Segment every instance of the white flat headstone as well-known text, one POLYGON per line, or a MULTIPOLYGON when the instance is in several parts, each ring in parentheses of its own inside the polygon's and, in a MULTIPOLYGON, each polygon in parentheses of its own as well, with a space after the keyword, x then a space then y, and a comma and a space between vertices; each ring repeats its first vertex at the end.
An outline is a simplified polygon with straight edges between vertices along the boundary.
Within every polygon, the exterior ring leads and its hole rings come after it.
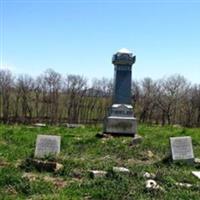
POLYGON ((183 137, 170 137, 170 142, 171 148, 172 158, 174 161, 183 160, 190 161, 194 161, 194 157, 192 144, 192 140, 190 136, 185 136, 183 137))
POLYGON ((35 157, 40 158, 44 158, 46 156, 51 155, 55 156, 59 154, 60 152, 60 142, 61 138, 60 136, 48 135, 38 135, 37 138, 36 142, 35 157))

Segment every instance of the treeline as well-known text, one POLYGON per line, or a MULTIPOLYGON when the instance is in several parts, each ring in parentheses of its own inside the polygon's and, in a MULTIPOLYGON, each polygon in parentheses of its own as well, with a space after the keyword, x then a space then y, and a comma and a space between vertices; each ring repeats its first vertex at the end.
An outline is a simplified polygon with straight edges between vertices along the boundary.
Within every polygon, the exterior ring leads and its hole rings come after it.
MULTIPOLYGON (((60 123, 97 123, 102 122, 112 101, 112 95, 113 81, 105 78, 99 79, 94 79, 90 82, 85 77, 77 75, 68 75, 64 76, 49 68, 46 72, 35 78, 28 75, 24 75, 14 76, 10 71, 4 70, 0 70, 0 120, 5 123, 30 123, 41 122, 53 124, 60 123)), ((192 126, 200 127, 200 85, 192 85, 183 77, 179 75, 174 75, 161 80, 154 81, 150 78, 146 78, 138 82, 133 81, 132 94, 133 105, 135 114, 139 122, 161 124, 178 124, 191 127, 192 126)))

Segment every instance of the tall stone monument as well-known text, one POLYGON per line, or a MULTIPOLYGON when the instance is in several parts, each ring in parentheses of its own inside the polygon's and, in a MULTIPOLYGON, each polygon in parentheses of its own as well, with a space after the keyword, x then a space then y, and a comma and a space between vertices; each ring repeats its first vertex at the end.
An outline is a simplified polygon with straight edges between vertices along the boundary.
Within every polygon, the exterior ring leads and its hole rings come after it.
POLYGON ((133 108, 131 104, 131 94, 132 72, 132 66, 135 62, 136 58, 129 50, 123 48, 113 55, 112 62, 114 64, 114 68, 115 74, 114 80, 113 103, 109 111, 104 123, 104 133, 107 133, 115 135, 129 135, 134 136, 136 133, 136 119, 134 116, 133 112, 133 108))

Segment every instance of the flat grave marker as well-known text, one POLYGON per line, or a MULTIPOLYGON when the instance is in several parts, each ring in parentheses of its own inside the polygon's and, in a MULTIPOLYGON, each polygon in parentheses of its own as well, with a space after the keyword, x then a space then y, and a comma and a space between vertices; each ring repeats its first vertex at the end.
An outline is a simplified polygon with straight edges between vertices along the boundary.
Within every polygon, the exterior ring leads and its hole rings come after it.
POLYGON ((36 142, 35 155, 36 158, 44 158, 46 156, 51 155, 55 156, 59 154, 60 152, 60 144, 61 138, 60 136, 50 135, 38 135, 37 138, 36 142))
POLYGON ((173 161, 179 161, 184 160, 189 162, 193 162, 194 160, 194 156, 192 144, 192 140, 190 136, 186 136, 182 137, 170 137, 170 141, 172 157, 173 161))

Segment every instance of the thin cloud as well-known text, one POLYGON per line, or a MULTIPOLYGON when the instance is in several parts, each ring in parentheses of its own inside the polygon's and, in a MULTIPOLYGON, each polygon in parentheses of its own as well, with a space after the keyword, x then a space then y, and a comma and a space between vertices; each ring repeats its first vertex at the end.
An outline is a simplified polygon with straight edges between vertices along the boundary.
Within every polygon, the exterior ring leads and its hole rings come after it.
POLYGON ((6 64, 2 64, 1 66, 0 64, 0 69, 3 70, 8 70, 13 72, 17 70, 16 69, 14 66, 6 64))

